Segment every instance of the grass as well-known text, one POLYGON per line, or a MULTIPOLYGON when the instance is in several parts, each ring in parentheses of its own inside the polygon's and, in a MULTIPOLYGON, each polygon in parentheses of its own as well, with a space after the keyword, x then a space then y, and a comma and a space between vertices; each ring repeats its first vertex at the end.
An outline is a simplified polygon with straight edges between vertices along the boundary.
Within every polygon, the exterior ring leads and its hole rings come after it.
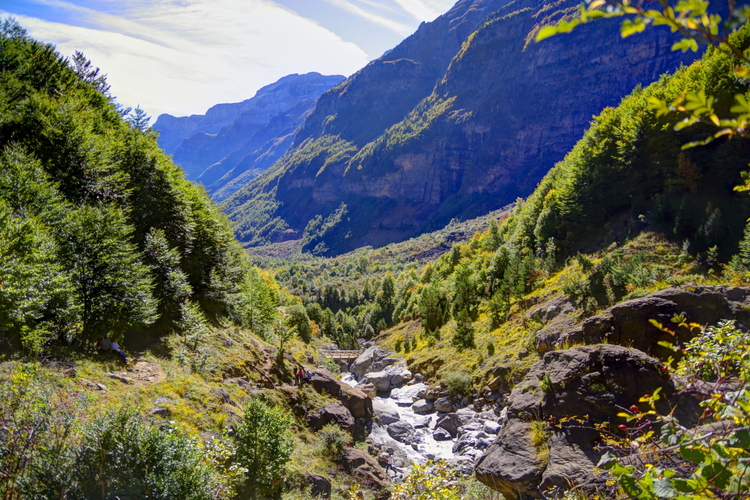
POLYGON ((530 422, 531 428, 531 440, 536 452, 536 458, 544 468, 548 462, 550 449, 549 448, 548 441, 551 436, 551 431, 547 430, 544 422, 535 419, 534 421, 530 422))

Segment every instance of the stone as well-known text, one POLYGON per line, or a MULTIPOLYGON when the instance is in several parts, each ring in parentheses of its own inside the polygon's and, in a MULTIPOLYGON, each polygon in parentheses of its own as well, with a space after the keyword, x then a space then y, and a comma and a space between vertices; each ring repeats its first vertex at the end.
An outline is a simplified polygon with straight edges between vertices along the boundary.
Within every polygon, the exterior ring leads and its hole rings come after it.
POLYGON ((485 432, 489 434, 498 434, 501 428, 501 425, 496 422, 492 421, 484 421, 484 427, 483 425, 484 432, 485 432))
POLYGON ((369 397, 373 399, 377 396, 377 391, 374 385, 370 383, 360 383, 355 387, 360 390, 364 393, 369 397))
POLYGON ((222 340, 223 344, 227 347, 231 347, 234 345, 234 341, 232 339, 228 338, 223 338, 222 340))
POLYGON ((371 372, 364 375, 364 381, 373 385, 377 392, 388 392, 391 388, 391 375, 384 371, 380 371, 378 372, 371 372))
POLYGON ((240 407, 231 397, 228 393, 221 389, 218 388, 211 391, 211 394, 221 401, 225 404, 228 404, 235 407, 240 407))
POLYGON ((400 442, 407 444, 411 443, 414 439, 415 431, 414 427, 406 421, 397 421, 387 426, 387 432, 392 438, 400 442))
POLYGON ((437 428, 432 434, 433 438, 437 441, 445 441, 450 440, 454 437, 445 429, 441 428, 437 428))
POLYGON ((413 403, 412 409, 415 413, 420 415, 427 414, 434 412, 434 407, 433 403, 425 399, 421 399, 413 403))
POLYGON ((447 414, 440 417, 435 424, 435 428, 442 428, 446 430, 451 436, 455 438, 457 436, 459 427, 461 422, 455 414, 447 414))
POLYGON ((390 480, 387 474, 374 458, 358 448, 348 447, 342 452, 341 463, 345 470, 356 478, 359 482, 365 486, 372 487, 379 489, 386 489, 390 484, 390 480))
POLYGON ((153 415, 163 416, 167 416, 171 413, 170 412, 169 408, 165 407, 154 407, 149 410, 149 413, 153 415))
POLYGON ((412 373, 404 366, 399 364, 388 367, 385 371, 390 375, 390 383, 391 387, 399 387, 409 382, 412 378, 412 373))
POLYGON ((541 464, 538 459, 536 449, 531 439, 532 433, 530 423, 519 420, 514 420, 503 429, 497 439, 486 451, 477 462, 475 472, 477 479, 503 494, 505 498, 542 498, 537 489, 542 479, 541 464))
POLYGON ((372 369, 371 370, 373 364, 378 362, 384 359, 388 356, 388 352, 376 345, 369 347, 362 352, 357 359, 353 361, 349 367, 349 371, 357 377, 357 379, 361 379, 369 371, 377 371, 372 369))
POLYGON ((462 409, 458 409, 455 413, 460 422, 460 426, 464 426, 474 421, 477 421, 479 418, 478 414, 472 409, 463 408, 462 409))
POLYGON ((439 412, 446 413, 450 413, 454 411, 454 407, 452 402, 446 397, 442 397, 435 400, 434 405, 435 409, 439 412))
POLYGON ((126 384, 133 384, 134 382, 132 378, 122 375, 115 373, 108 373, 107 376, 114 379, 122 382, 126 384))
POLYGON ((331 490, 331 483, 329 479, 321 475, 314 474, 307 472, 307 480, 310 485, 310 495, 314 497, 330 498, 331 490))
POLYGON ((672 324, 671 317, 688 311, 687 320, 704 325, 712 325, 723 319, 734 319, 741 328, 750 329, 750 288, 725 286, 683 286, 667 288, 645 296, 620 303, 584 321, 581 326, 568 330, 544 329, 537 333, 536 348, 542 354, 567 344, 579 343, 588 344, 608 343, 636 348, 652 356, 662 359, 674 356, 674 352, 658 344, 662 341, 675 342, 675 337, 655 327, 650 321, 655 320, 674 330, 680 343, 684 343, 695 337, 696 331, 672 324))
MULTIPOLYGON (((558 486, 566 490, 574 486, 586 488, 598 480, 593 474, 600 455, 593 444, 599 438, 595 430, 565 427, 548 439, 549 462, 545 465, 539 463, 531 439, 531 420, 559 419, 565 416, 588 415, 590 424, 609 422, 615 426, 626 421, 615 414, 637 403, 640 397, 660 389, 663 397, 656 405, 657 411, 664 413, 670 412, 670 399, 675 392, 674 384, 663 370, 660 362, 638 350, 615 345, 594 345, 548 352, 531 369, 523 380, 513 390, 508 400, 507 421, 500 430, 494 443, 487 448, 477 463, 476 473, 479 480, 497 490, 508 498, 542 498, 541 493, 549 487, 558 486)), ((480 436, 474 445, 478 449, 485 444, 480 436)))
POLYGON ((324 392, 339 400, 345 406, 346 406, 355 418, 363 418, 368 419, 373 416, 372 401, 365 393, 355 387, 352 387, 340 381, 329 371, 325 369, 319 368, 311 374, 309 383, 319 392, 324 392))
POLYGON ((346 431, 351 432, 354 430, 355 420, 350 411, 342 403, 328 403, 316 411, 308 415, 307 419, 309 427, 316 431, 320 430, 326 425, 333 422, 346 431))
POLYGON ((391 424, 400 420, 400 416, 397 410, 392 408, 383 401, 375 400, 373 403, 373 408, 376 419, 383 425, 387 425, 391 424))
POLYGON ((154 400, 154 404, 161 405, 174 405, 174 401, 171 398, 167 397, 158 397, 154 400))

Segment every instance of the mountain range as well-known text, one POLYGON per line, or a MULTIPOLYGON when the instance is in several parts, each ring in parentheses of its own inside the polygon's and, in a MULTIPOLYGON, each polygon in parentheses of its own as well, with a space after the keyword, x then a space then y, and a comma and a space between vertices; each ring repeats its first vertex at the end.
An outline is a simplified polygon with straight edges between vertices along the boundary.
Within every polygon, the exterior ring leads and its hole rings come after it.
POLYGON ((203 115, 193 115, 186 117, 177 117, 167 114, 160 115, 153 127, 159 134, 158 142, 165 152, 172 155, 175 162, 183 168, 187 178, 202 183, 215 199, 222 200, 274 163, 290 146, 295 133, 309 114, 321 94, 342 81, 344 77, 339 75, 327 76, 312 72, 305 74, 291 74, 258 90, 254 97, 238 103, 224 103, 213 106, 203 115))
POLYGON ((670 51, 674 39, 667 30, 650 30, 622 41, 615 21, 590 24, 569 35, 536 43, 532 40, 540 28, 576 13, 579 2, 534 0, 461 0, 445 15, 425 24, 395 48, 322 95, 296 135, 289 150, 274 165, 225 201, 225 210, 234 223, 237 237, 249 246, 302 238, 303 250, 329 256, 367 245, 380 246, 444 226, 453 218, 467 219, 503 206, 531 192, 545 173, 577 142, 595 114, 617 103, 640 84, 646 85, 697 56, 670 51))

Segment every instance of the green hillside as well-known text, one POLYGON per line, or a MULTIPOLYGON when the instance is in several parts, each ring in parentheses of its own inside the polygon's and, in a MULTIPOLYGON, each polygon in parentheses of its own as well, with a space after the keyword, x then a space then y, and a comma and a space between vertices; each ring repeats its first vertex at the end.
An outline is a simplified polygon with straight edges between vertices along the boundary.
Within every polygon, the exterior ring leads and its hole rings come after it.
POLYGON ((3 349, 41 351, 52 345, 67 345, 89 350, 100 336, 124 337, 127 344, 140 344, 172 330, 187 333, 196 324, 224 321, 260 329, 274 305, 257 270, 253 270, 233 236, 230 227, 202 189, 185 180, 182 172, 158 149, 154 135, 128 110, 123 110, 107 92, 106 80, 82 57, 68 63, 52 47, 30 39, 18 25, 5 20, 0 38, 0 179, 0 321, 3 349))

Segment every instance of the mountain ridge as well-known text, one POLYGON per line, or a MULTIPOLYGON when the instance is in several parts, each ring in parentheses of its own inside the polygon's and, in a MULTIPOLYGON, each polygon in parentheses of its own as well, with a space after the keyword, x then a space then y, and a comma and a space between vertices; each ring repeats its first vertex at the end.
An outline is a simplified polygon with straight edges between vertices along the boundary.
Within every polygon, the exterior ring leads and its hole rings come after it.
POLYGON ((606 106, 615 105, 639 83, 646 84, 697 56, 672 53, 669 34, 655 30, 621 42, 615 23, 602 22, 560 40, 553 39, 542 44, 528 43, 536 29, 574 11, 578 5, 571 1, 552 3, 536 0, 491 3, 497 10, 485 17, 458 48, 442 76, 414 107, 403 112, 405 118, 383 129, 378 137, 362 145, 373 133, 370 119, 361 131, 342 132, 337 126, 353 106, 346 90, 383 76, 369 91, 374 94, 407 84, 400 80, 393 82, 391 77, 415 71, 405 44, 422 36, 420 30, 395 49, 320 98, 317 107, 298 134, 293 147, 271 170, 226 201, 226 210, 241 241, 250 246, 304 236, 310 241, 303 249, 328 254, 341 253, 363 245, 382 245, 444 226, 451 218, 470 218, 499 207, 529 193, 547 170, 563 157, 587 127, 592 116, 606 106), (342 104, 335 106, 334 93, 341 95, 342 104), (316 229, 315 217, 321 217, 321 227, 316 229))

